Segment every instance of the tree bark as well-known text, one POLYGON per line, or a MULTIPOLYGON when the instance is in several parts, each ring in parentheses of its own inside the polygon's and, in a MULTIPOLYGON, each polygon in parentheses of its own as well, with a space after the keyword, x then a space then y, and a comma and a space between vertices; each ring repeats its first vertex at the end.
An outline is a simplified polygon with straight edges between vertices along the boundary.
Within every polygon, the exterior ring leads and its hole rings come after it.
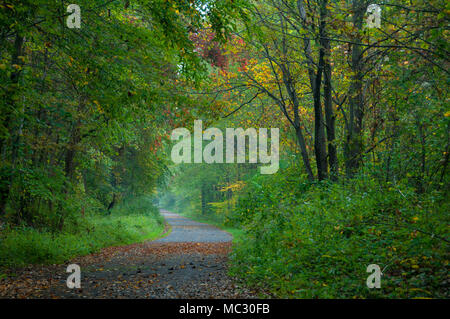
POLYGON ((352 40, 352 59, 351 63, 352 77, 352 81, 349 90, 349 127, 344 152, 346 168, 346 176, 351 177, 359 170, 361 162, 361 156, 364 146, 362 133, 363 125, 364 108, 363 83, 363 72, 362 49, 361 45, 357 44, 361 42, 361 38, 358 33, 362 28, 363 20, 366 7, 365 1, 359 0, 354 0, 352 7, 353 15, 353 25, 356 31, 356 35, 352 40))
MULTIPOLYGON (((321 40, 321 45, 324 50, 324 105, 326 126, 328 153, 328 158, 330 170, 330 175, 331 179, 336 180, 338 176, 338 166, 337 149, 335 143, 335 119, 332 102, 332 91, 331 78, 332 76, 330 60, 331 56, 331 48, 327 30, 324 27, 323 36, 321 40)), ((324 0, 322 5, 324 18, 328 18, 328 11, 326 7, 328 1, 324 0)))
MULTIPOLYGON (((319 60, 317 70, 314 81, 314 85, 312 84, 314 100, 315 128, 314 127, 315 134, 314 139, 315 151, 318 175, 318 180, 323 180, 327 178, 328 174, 328 168, 326 152, 325 131, 321 100, 321 92, 322 76, 324 69, 324 60, 325 50, 323 46, 321 45, 319 51, 319 60)), ((319 43, 322 44, 323 39, 325 34, 324 35, 326 20, 325 21, 326 10, 325 6, 327 1, 323 1, 320 8, 319 43)))
POLYGON ((302 129, 300 126, 296 127, 295 127, 297 139, 299 143, 301 155, 302 155, 302 159, 307 173, 309 181, 314 181, 314 176, 310 163, 305 141, 305 139, 303 135, 302 129))

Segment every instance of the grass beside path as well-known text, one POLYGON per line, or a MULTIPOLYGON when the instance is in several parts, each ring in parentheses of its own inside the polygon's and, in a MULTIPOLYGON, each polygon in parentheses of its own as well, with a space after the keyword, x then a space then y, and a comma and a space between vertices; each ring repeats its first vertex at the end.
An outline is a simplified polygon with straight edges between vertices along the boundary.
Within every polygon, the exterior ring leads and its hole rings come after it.
POLYGON ((107 216, 95 214, 88 215, 76 225, 69 225, 60 232, 52 232, 23 226, 19 227, 6 227, 0 234, 0 268, 6 268, 24 266, 30 264, 55 264, 62 263, 74 257, 94 253, 105 247, 125 245, 155 239, 162 235, 165 229, 164 220, 148 198, 139 198, 119 205, 113 210, 112 214, 107 216))

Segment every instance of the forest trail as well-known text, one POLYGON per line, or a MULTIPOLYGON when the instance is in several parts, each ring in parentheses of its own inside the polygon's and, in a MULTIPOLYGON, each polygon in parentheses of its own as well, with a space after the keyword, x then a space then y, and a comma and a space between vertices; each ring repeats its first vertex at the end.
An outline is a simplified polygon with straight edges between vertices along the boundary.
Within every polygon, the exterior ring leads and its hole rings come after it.
POLYGON ((257 297, 254 293, 237 285, 234 280, 227 275, 227 261, 231 246, 232 235, 210 225, 196 222, 171 212, 162 210, 161 212, 173 229, 165 238, 126 246, 104 248, 98 253, 76 258, 64 264, 59 265, 41 266, 36 265, 14 270, 15 276, 0 279, 0 298, 193 298, 248 298, 257 297), (81 289, 69 289, 66 285, 67 274, 66 267, 70 264, 78 264, 81 269, 81 289))
POLYGON ((160 239, 153 241, 156 242, 176 243, 187 242, 199 242, 203 243, 210 242, 232 242, 232 236, 228 233, 208 224, 196 222, 192 220, 166 210, 161 210, 161 214, 165 217, 166 222, 173 228, 169 235, 160 239))

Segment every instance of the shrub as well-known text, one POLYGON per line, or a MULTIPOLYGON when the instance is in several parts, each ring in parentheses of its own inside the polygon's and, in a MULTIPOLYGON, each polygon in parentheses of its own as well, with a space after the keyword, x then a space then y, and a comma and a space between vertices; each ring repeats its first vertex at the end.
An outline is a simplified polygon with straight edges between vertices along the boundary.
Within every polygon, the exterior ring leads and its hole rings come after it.
POLYGON ((233 250, 231 272, 244 278, 252 285, 261 285, 270 290, 278 297, 309 298, 372 297, 442 297, 446 295, 445 282, 448 244, 446 240, 449 205, 444 194, 437 192, 419 196, 412 189, 399 185, 380 186, 376 181, 360 177, 348 183, 303 184, 290 182, 289 174, 284 175, 277 174, 269 177, 258 177, 252 180, 245 196, 240 199, 234 218, 241 221, 245 232, 244 239, 233 250), (380 289, 368 289, 366 285, 366 267, 370 264, 378 264, 384 272, 380 289))

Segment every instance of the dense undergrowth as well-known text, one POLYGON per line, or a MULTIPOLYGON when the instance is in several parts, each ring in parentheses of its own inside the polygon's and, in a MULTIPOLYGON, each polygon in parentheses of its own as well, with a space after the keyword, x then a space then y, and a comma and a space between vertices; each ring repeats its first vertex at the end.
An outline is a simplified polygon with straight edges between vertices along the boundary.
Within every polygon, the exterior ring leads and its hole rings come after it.
POLYGON ((295 172, 266 177, 260 176, 250 180, 244 194, 240 199, 233 215, 228 223, 240 224, 245 231, 241 241, 233 250, 231 272, 245 279, 249 284, 270 290, 276 297, 295 298, 408 298, 447 297, 448 243, 449 201, 444 192, 435 191, 422 196, 402 184, 379 184, 374 180, 363 176, 346 183, 300 183, 295 172), (380 289, 367 289, 366 280, 369 275, 366 267, 371 264, 378 264, 383 271, 380 289))
POLYGON ((66 223, 62 231, 53 231, 23 226, 15 226, 3 225, 0 234, 0 267, 12 267, 30 264, 42 264, 61 263, 75 256, 84 255, 96 252, 103 247, 128 244, 158 237, 164 231, 164 221, 148 196, 144 196, 122 202, 115 207, 109 215, 91 212, 71 223, 66 223))

